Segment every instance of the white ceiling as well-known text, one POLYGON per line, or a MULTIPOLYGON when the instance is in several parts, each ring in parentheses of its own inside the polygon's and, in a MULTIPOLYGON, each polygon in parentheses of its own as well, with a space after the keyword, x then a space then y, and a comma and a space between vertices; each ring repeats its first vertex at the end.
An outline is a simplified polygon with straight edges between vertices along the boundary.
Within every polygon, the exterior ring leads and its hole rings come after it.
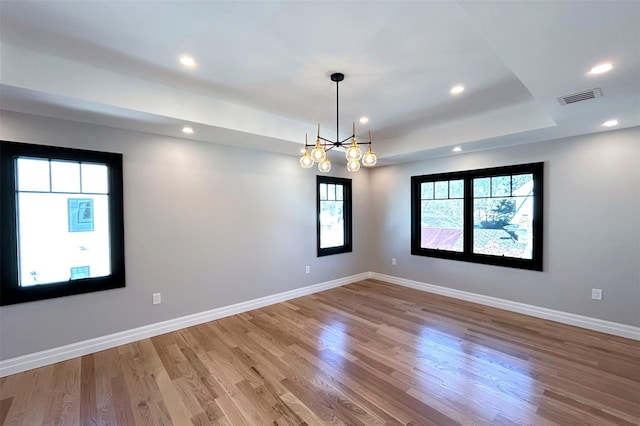
POLYGON ((335 85, 328 76, 335 71, 347 75, 340 85, 340 137, 347 137, 351 122, 366 114, 370 123, 356 126, 361 140, 369 129, 382 164, 452 154, 451 148, 460 145, 465 152, 607 130, 600 125, 610 118, 618 118, 621 128, 640 125, 640 1, 488 1, 346 2, 92 1, 0 1, 1 72, 0 107, 4 109, 297 155, 307 132, 312 141, 319 121, 325 138, 335 138, 336 124, 335 85), (565 106, 558 104, 557 97, 600 87, 604 97, 565 106), (603 75, 586 74, 594 64, 611 61, 615 69, 603 75), (195 69, 184 69, 177 59, 187 52, 199 63, 195 69), (448 92, 454 84, 463 84, 467 90, 455 97, 448 92), (196 130, 188 137, 179 131, 186 123, 196 130))

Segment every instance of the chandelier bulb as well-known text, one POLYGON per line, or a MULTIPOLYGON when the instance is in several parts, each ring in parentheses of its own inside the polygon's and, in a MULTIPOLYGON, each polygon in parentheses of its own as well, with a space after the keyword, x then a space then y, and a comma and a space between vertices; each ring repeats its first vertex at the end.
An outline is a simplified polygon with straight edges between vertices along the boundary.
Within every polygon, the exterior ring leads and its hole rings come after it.
POLYGON ((348 160, 347 167, 348 171, 351 172, 357 172, 360 168, 360 163, 358 160, 354 159, 349 161, 348 160))
POLYGON ((326 157, 326 153, 324 149, 320 143, 320 140, 318 139, 315 146, 312 150, 311 153, 311 157, 314 162, 320 162, 326 157))
POLYGON ((301 167, 305 168, 309 168, 312 167, 314 162, 310 154, 307 147, 308 143, 307 138, 307 134, 305 134, 305 147, 301 157, 300 158, 300 163, 301 167))
POLYGON ((318 169, 319 171, 324 173, 329 172, 331 168, 331 164, 327 157, 320 161, 318 165, 318 169))
POLYGON ((311 156, 307 150, 305 150, 305 153, 301 156, 300 161, 300 163, 301 167, 305 168, 309 168, 313 166, 314 162, 311 156))
POLYGON ((346 158, 348 161, 353 160, 358 160, 362 157, 362 153, 356 141, 355 136, 353 136, 351 145, 350 145, 345 154, 346 158))
POLYGON ((377 158, 376 154, 372 151, 371 146, 370 144, 367 153, 365 153, 362 159, 362 164, 366 167, 374 167, 377 162, 377 158))

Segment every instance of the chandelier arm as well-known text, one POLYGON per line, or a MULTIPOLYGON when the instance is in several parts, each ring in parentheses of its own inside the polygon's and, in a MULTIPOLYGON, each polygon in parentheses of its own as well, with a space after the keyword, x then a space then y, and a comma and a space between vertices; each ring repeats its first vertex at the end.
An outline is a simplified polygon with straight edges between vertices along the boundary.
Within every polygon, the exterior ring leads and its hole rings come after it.
POLYGON ((356 135, 352 135, 346 138, 341 141, 340 140, 340 144, 344 144, 347 141, 353 138, 356 135))
POLYGON ((321 136, 317 137, 322 140, 331 144, 335 144, 336 142, 332 140, 327 139, 321 136))

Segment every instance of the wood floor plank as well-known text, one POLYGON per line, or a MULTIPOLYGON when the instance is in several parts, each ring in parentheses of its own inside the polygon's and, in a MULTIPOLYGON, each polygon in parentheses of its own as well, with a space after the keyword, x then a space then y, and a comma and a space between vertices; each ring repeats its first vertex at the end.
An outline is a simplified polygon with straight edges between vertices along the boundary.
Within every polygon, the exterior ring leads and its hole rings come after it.
POLYGON ((154 417, 151 411, 150 400, 151 396, 146 392, 146 388, 143 382, 143 374, 139 371, 134 359, 136 352, 134 350, 122 355, 122 362, 124 381, 128 390, 129 399, 128 402, 134 417, 136 425, 141 425, 148 426, 153 425, 154 417))
POLYGON ((356 419, 351 418, 351 415, 341 408, 341 402, 339 398, 326 390, 318 380, 314 380, 317 386, 315 386, 304 378, 297 376, 283 380, 283 384, 291 393, 314 413, 325 424, 353 424, 362 425, 363 423, 356 419))
POLYGON ((169 378, 169 377, 165 370, 158 372, 155 378, 160 392, 163 396, 167 409, 173 424, 178 425, 184 424, 188 425, 191 417, 176 388, 169 378))
POLYGON ((80 423, 80 390, 81 386, 80 379, 81 357, 44 367, 53 369, 54 379, 54 383, 47 405, 47 409, 43 418, 43 424, 72 425, 76 425, 80 423))
POLYGON ((125 383, 124 374, 119 374, 111 379, 111 385, 113 393, 115 414, 116 413, 115 423, 119 425, 136 425, 136 424, 130 402, 130 397, 128 389, 125 383))
POLYGON ((81 389, 80 393, 81 397, 80 406, 80 415, 87 426, 98 424, 98 413, 96 395, 94 360, 94 356, 92 354, 81 357, 81 389))
POLYGON ((640 342, 371 280, 366 280, 192 327, 0 379, 0 426, 11 425, 223 425, 470 425, 581 425, 640 425, 640 342))
POLYGON ((585 412, 587 412, 604 421, 610 422, 614 424, 629 426, 633 426, 632 419, 630 420, 625 419, 625 415, 618 412, 614 412, 608 406, 598 406, 601 404, 594 404, 590 401, 586 403, 579 400, 579 398, 571 397, 559 394, 549 390, 544 390, 544 396, 563 404, 577 408, 585 412))
POLYGON ((250 425, 250 424, 240 411, 234 401, 229 395, 225 394, 217 398, 216 401, 218 405, 224 414, 230 425, 237 426, 250 425))
MULTIPOLYGON (((16 388, 12 388, 6 393, 11 396, 11 404, 3 404, 3 408, 6 406, 9 410, 1 416, 4 417, 3 425, 22 425, 28 408, 28 404, 32 393, 20 392, 17 387, 18 385, 22 389, 27 389, 34 391, 36 387, 37 370, 33 370, 21 374, 21 381, 14 381, 16 388)), ((0 398, 4 398, 4 395, 0 395, 0 398)))
MULTIPOLYGON (((301 420, 301 425, 317 426, 327 424, 327 423, 322 421, 309 407, 298 399, 292 394, 289 392, 285 392, 281 397, 282 401, 286 404, 288 408, 292 410, 301 420)), ((333 424, 343 424, 342 422, 333 424)))
POLYGON ((116 414, 112 386, 112 381, 113 377, 117 376, 119 367, 117 360, 118 353, 117 349, 110 349, 94 354, 95 366, 95 373, 96 405, 98 424, 103 425, 115 425, 116 414))
POLYGON ((376 393, 370 392, 363 382, 349 375, 343 375, 338 365, 334 366, 328 363, 314 355, 315 352, 306 350, 300 346, 295 345, 291 348, 293 356, 287 357, 288 364, 293 365, 299 362, 298 358, 304 359, 307 364, 299 364, 299 368, 306 366, 308 371, 303 375, 310 376, 314 376, 319 375, 330 382, 342 392, 350 398, 363 406, 367 406, 372 413, 389 425, 402 424, 406 424, 411 421, 411 417, 396 407, 385 397, 381 397, 376 393))
POLYGON ((23 419, 23 425, 39 424, 43 421, 47 406, 47 402, 53 389, 54 381, 53 371, 45 368, 39 368, 34 370, 35 374, 35 390, 31 396, 28 404, 28 408, 23 419))
POLYGON ((11 406, 13 402, 13 396, 2 399, 0 399, 0 424, 4 425, 5 423, 6 425, 6 419, 11 406))

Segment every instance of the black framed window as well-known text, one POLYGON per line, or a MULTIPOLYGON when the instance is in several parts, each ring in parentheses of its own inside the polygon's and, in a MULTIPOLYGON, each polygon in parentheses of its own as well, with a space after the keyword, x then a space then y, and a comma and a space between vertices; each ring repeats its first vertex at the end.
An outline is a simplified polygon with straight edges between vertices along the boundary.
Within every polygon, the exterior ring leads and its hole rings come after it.
POLYGON ((0 273, 0 306, 116 288, 125 286, 122 155, 117 154, 1 141, 0 146, 0 248, 1 252, 0 273))
POLYGON ((329 255, 348 252, 352 252, 351 197, 351 179, 322 176, 317 175, 317 252, 319 257, 329 255))
POLYGON ((495 168, 418 176, 411 177, 412 229, 412 254, 542 271, 543 182, 543 162, 495 168))

